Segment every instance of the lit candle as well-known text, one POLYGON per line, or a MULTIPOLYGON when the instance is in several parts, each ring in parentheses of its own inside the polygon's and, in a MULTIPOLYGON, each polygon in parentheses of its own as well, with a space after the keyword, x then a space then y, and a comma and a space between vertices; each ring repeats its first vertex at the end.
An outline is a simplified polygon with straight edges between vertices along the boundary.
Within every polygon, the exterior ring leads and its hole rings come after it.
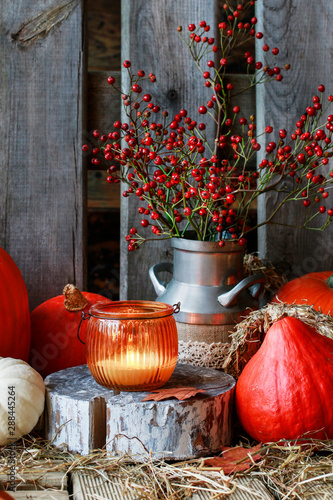
POLYGON ((160 366, 158 352, 143 353, 127 351, 125 355, 118 358, 116 356, 112 359, 101 360, 97 364, 97 368, 102 377, 112 381, 115 386, 143 387, 147 384, 153 383, 157 376, 160 380, 167 380, 171 377, 175 364, 173 358, 169 364, 160 366))
POLYGON ((177 361, 178 345, 176 324, 172 315, 173 307, 166 304, 146 301, 122 301, 90 308, 91 316, 87 327, 86 340, 86 351, 88 367, 96 381, 105 387, 123 390, 142 391, 156 388, 162 386, 171 377, 177 361))

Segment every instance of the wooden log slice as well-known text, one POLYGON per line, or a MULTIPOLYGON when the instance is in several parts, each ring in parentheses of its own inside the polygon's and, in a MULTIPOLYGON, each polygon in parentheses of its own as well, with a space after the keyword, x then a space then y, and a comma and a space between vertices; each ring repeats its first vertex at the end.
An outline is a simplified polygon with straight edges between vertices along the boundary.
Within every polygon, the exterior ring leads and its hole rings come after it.
POLYGON ((96 383, 90 373, 87 365, 71 368, 49 375, 46 379, 46 438, 53 439, 55 445, 65 444, 70 451, 87 454, 93 449, 105 446, 113 454, 131 453, 137 459, 143 458, 151 453, 153 459, 166 459, 179 460, 199 457, 219 452, 224 445, 230 444, 232 432, 232 415, 235 380, 229 375, 213 369, 182 364, 178 363, 170 380, 163 388, 192 387, 206 391, 186 400, 169 399, 160 401, 142 401, 150 392, 122 392, 109 390, 96 383))
POLYGON ((173 399, 158 401, 141 401, 148 393, 138 393, 132 392, 122 393, 109 399, 107 403, 107 420, 106 449, 114 453, 127 453, 140 456, 151 453, 153 459, 167 459, 180 460, 193 458, 220 452, 223 445, 230 444, 232 431, 232 419, 233 393, 235 381, 230 375, 205 367, 196 367, 184 364, 178 364, 170 380, 162 389, 190 386, 206 391, 188 400, 180 401, 173 399))
POLYGON ((52 440, 55 445, 65 445, 71 451, 80 453, 84 455, 89 454, 90 450, 100 448, 105 445, 106 427, 105 415, 106 415, 105 401, 115 393, 97 384, 91 375, 87 365, 83 365, 59 371, 45 378, 46 390, 45 434, 47 439, 52 440))

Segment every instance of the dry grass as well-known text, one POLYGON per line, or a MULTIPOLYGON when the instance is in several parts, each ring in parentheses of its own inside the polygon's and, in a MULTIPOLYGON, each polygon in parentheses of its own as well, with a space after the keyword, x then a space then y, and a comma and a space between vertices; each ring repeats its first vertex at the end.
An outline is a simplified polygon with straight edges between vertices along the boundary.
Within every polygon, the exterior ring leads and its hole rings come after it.
POLYGON ((294 316, 310 326, 315 328, 319 333, 333 339, 333 317, 321 313, 306 305, 289 305, 282 303, 276 304, 269 304, 261 309, 250 312, 243 321, 237 324, 235 332, 231 334, 231 343, 229 348, 229 352, 223 364, 223 369, 232 375, 237 379, 248 361, 259 348, 267 331, 273 323, 287 316, 294 316))
MULTIPOLYGON (((101 477, 106 481, 121 481, 125 500, 126 492, 135 493, 135 498, 178 500, 189 498, 195 492, 200 492, 206 499, 227 498, 235 488, 250 493, 256 497, 256 490, 240 480, 243 476, 261 481, 277 499, 303 499, 315 492, 320 495, 319 498, 333 498, 333 441, 320 442, 312 440, 308 445, 301 446, 287 441, 284 446, 279 446, 275 443, 261 447, 262 460, 253 464, 250 470, 227 476, 222 471, 210 470, 202 466, 202 459, 173 463, 154 461, 152 457, 136 461, 130 455, 112 456, 103 450, 97 450, 86 456, 70 453, 64 448, 54 447, 51 442, 44 441, 38 437, 29 436, 15 443, 17 474, 34 473, 44 474, 57 471, 67 474, 77 472, 101 477)), ((1 474, 9 474, 8 460, 13 448, 12 445, 1 448, 0 467, 1 474)))
POLYGON ((256 254, 245 254, 243 262, 244 274, 246 276, 255 274, 260 273, 264 274, 266 279, 265 288, 265 294, 269 297, 277 292, 288 280, 269 262, 264 264, 259 258, 256 254))

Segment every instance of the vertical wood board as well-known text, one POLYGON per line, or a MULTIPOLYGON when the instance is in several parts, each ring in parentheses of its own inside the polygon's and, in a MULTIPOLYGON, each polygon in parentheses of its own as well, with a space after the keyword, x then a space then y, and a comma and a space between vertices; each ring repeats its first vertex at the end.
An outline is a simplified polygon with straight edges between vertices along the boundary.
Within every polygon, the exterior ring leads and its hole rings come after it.
POLYGON ((87 25, 89 38, 88 43, 88 70, 107 70, 114 69, 118 70, 120 66, 121 38, 121 0, 86 0, 87 10, 87 25))
MULTIPOLYGON (((91 159, 91 152, 92 148, 100 145, 100 141, 93 137, 93 132, 96 128, 103 134, 108 134, 113 128, 113 124, 116 120, 120 120, 121 96, 106 80, 111 73, 116 79, 117 86, 121 87, 121 75, 120 71, 89 71, 88 76, 87 113, 87 128, 83 134, 83 142, 89 145, 89 151, 83 155, 89 158, 89 162, 91 159)), ((101 170, 88 163, 88 174, 87 178, 88 188, 87 192, 88 196, 88 210, 111 209, 120 208, 120 184, 109 184, 106 180, 107 176, 106 169, 101 170)), ((113 228, 105 228, 110 232, 113 228)))
POLYGON ((109 131, 114 130, 112 126, 115 120, 120 120, 121 102, 121 96, 107 81, 108 76, 111 75, 115 77, 117 87, 121 87, 121 75, 120 71, 89 71, 88 76, 88 93, 87 98, 88 110, 87 125, 88 139, 94 144, 98 145, 98 141, 94 140, 92 133, 94 129, 99 129, 102 134, 107 134, 109 131))
POLYGON ((61 293, 66 282, 75 282, 78 287, 84 287, 85 265, 84 253, 85 179, 81 148, 81 136, 85 115, 82 104, 84 97, 84 70, 83 0, 19 0, 15 2, 4 0, 1 5, 2 19, 0 30, 0 53, 1 57, 0 82, 0 244, 13 258, 20 269, 27 286, 31 309, 50 297, 61 293))
MULTIPOLYGON (((121 98, 119 93, 111 86, 107 82, 107 78, 110 74, 115 77, 117 86, 121 87, 121 76, 120 71, 90 71, 88 74, 88 104, 87 131, 84 131, 83 141, 90 146, 89 152, 85 156, 90 156, 92 147, 99 145, 99 141, 93 137, 93 131, 98 128, 102 134, 106 134, 113 129, 113 122, 121 119, 121 98)), ((88 165, 88 209, 92 210, 107 209, 105 210, 120 208, 120 184, 110 184, 106 182, 107 173, 105 168, 104 170, 98 169, 90 163, 88 165)), ((255 91, 253 87, 238 95, 234 104, 239 105, 244 116, 249 116, 255 113, 255 91)), ((247 75, 235 74, 227 74, 226 81, 234 83, 235 89, 235 94, 248 87, 248 79, 247 75)), ((135 215, 137 223, 139 221, 139 216, 135 215)), ((240 133, 240 126, 236 128, 240 133)), ((250 164, 253 165, 252 159, 250 164)))
MULTIPOLYGON (((210 36, 214 37, 217 14, 217 2, 213 0, 184 0, 180 3, 169 0, 158 2, 143 0, 122 0, 122 61, 126 59, 131 60, 133 72, 142 69, 147 73, 153 72, 158 80, 154 83, 143 87, 144 91, 152 95, 154 103, 159 105, 162 110, 168 110, 171 118, 182 108, 187 109, 190 117, 207 123, 206 135, 214 137, 214 126, 211 121, 199 119, 197 109, 202 104, 206 104, 213 91, 204 88, 204 80, 192 60, 185 43, 181 40, 177 31, 177 26, 182 25, 184 38, 187 38, 187 26, 191 23, 197 24, 204 19, 211 27, 210 36)), ((125 237, 131 227, 137 227, 140 223, 137 210, 140 202, 132 197, 121 199, 121 288, 120 293, 121 299, 139 299, 154 300, 156 296, 148 276, 148 269, 155 263, 172 260, 171 244, 168 240, 159 241, 158 239, 148 242, 135 252, 128 252, 125 237)), ((122 84, 124 89, 128 87, 127 69, 122 68, 122 84)), ((153 237, 152 233, 146 230, 147 237, 153 237)), ((121 120, 126 121, 124 113, 121 120)))
MULTIPOLYGON (((296 122, 312 102, 312 97, 319 94, 317 89, 319 84, 324 84, 326 88, 325 100, 333 91, 333 80, 332 76, 333 52, 327 49, 333 37, 333 2, 304 0, 265 0, 257 3, 258 30, 265 33, 264 41, 257 41, 257 59, 262 58, 262 44, 267 43, 271 48, 277 47, 281 50, 276 63, 283 67, 285 63, 290 63, 291 69, 285 76, 282 82, 275 82, 271 85, 257 87, 257 131, 264 130, 265 125, 272 125, 277 135, 280 128, 288 130, 288 137, 294 129, 296 122)), ((280 265, 284 260, 290 267, 290 276, 330 269, 333 265, 333 253, 329 251, 333 243, 333 225, 324 232, 271 225, 259 228, 259 252, 261 257, 280 265)), ((281 223, 287 223, 293 226, 299 225, 305 209, 301 201, 293 204, 289 203, 276 220, 281 223)), ((265 220, 282 198, 272 192, 258 198, 258 211, 259 221, 265 220)), ((325 204, 327 208, 332 207, 333 200, 331 193, 325 204)), ((262 147, 260 156, 263 157, 265 150, 263 140, 260 140, 262 147)), ((328 172, 333 167, 332 160, 325 171, 328 172)), ((267 142, 275 140, 272 135, 266 137, 267 142)), ((319 219, 323 223, 327 218, 326 214, 319 219)))

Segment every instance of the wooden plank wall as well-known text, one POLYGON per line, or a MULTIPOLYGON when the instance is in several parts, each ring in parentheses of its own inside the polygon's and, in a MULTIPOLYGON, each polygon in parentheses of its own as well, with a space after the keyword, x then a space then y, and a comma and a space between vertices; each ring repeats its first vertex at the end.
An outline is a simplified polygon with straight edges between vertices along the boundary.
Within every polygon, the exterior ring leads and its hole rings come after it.
MULTIPOLYGON (((258 26, 265 34, 265 42, 271 47, 279 47, 281 57, 291 64, 291 69, 282 82, 268 87, 258 87, 257 98, 258 129, 262 129, 265 123, 273 125, 277 132, 281 127, 291 131, 307 106, 311 105, 312 95, 318 95, 318 84, 324 84, 327 90, 326 96, 333 93, 333 80, 332 76, 333 58, 332 46, 333 34, 333 2, 314 2, 310 0, 263 0, 257 3, 258 26)), ((263 227, 259 232, 259 254, 277 264, 286 263, 289 269, 289 277, 333 268, 333 224, 325 232, 313 231, 303 229, 285 228, 281 226, 273 225, 263 227)), ((300 201, 298 205, 289 206, 277 220, 298 226, 305 209, 300 201)), ((258 213, 259 221, 265 218, 279 202, 279 197, 269 192, 258 204, 258 213)), ((332 207, 333 201, 331 193, 327 201, 327 208, 332 207)), ((332 169, 332 159, 327 168, 332 169)), ((261 51, 261 43, 258 43, 258 51, 261 51)), ((328 216, 323 216, 321 220, 325 221, 328 216)), ((267 141, 273 140, 267 137, 267 141)))
POLYGON ((82 130, 85 126, 83 107, 84 87, 83 0, 19 0, 1 0, 0 52, 1 57, 0 82, 0 244, 14 259, 21 271, 28 289, 31 309, 51 296, 60 294, 66 282, 74 282, 83 288, 86 274, 85 263, 85 179, 80 145, 82 130))
MULTIPOLYGON (((218 0, 149 1, 139 0, 86 0, 89 44, 89 79, 84 78, 84 61, 83 0, 36 0, 19 0, 15 3, 3 0, 0 51, 2 58, 0 73, 1 122, 0 127, 0 243, 14 258, 21 270, 28 287, 31 308, 53 295, 60 293, 65 281, 75 281, 78 286, 84 287, 87 274, 85 265, 86 177, 80 148, 82 131, 86 139, 94 128, 108 128, 120 115, 120 101, 105 80, 110 71, 119 78, 122 59, 131 59, 135 68, 156 72, 157 82, 150 90, 160 105, 173 113, 185 105, 192 116, 201 101, 206 99, 200 77, 177 33, 177 26, 204 19, 214 27, 222 2, 218 0), (88 102, 89 122, 85 121, 85 81, 89 85, 88 102), (34 30, 42 19, 51 28, 36 34, 34 30), (120 43, 120 7, 122 7, 122 43, 120 43)), ((279 47, 293 68, 282 84, 267 89, 259 88, 257 115, 259 127, 269 119, 277 127, 290 127, 305 107, 319 83, 324 83, 328 89, 331 83, 332 53, 327 48, 333 38, 332 18, 333 4, 303 0, 263 0, 257 3, 257 16, 268 45, 279 47)), ((289 262, 291 275, 331 268, 333 264, 330 249, 333 238, 332 227, 322 234, 272 226, 259 232, 259 255, 276 263, 289 262)), ((133 198, 121 199, 121 298, 155 299, 155 295, 148 279, 148 268, 155 262, 172 259, 171 245, 156 241, 133 253, 128 253, 124 238, 130 227, 138 223, 136 202, 133 198)), ((120 190, 102 181, 104 173, 89 167, 88 213, 98 218, 98 213, 111 211, 115 226, 119 220, 120 190)), ((269 194, 258 206, 260 218, 278 201, 269 194)), ((283 216, 293 223, 298 221, 300 211, 294 210, 283 216)), ((105 233, 117 235, 117 230, 111 225, 105 228, 105 233)), ((254 96, 247 96, 245 105, 253 104, 254 96)), ((243 71, 237 64, 228 71, 243 71)))

